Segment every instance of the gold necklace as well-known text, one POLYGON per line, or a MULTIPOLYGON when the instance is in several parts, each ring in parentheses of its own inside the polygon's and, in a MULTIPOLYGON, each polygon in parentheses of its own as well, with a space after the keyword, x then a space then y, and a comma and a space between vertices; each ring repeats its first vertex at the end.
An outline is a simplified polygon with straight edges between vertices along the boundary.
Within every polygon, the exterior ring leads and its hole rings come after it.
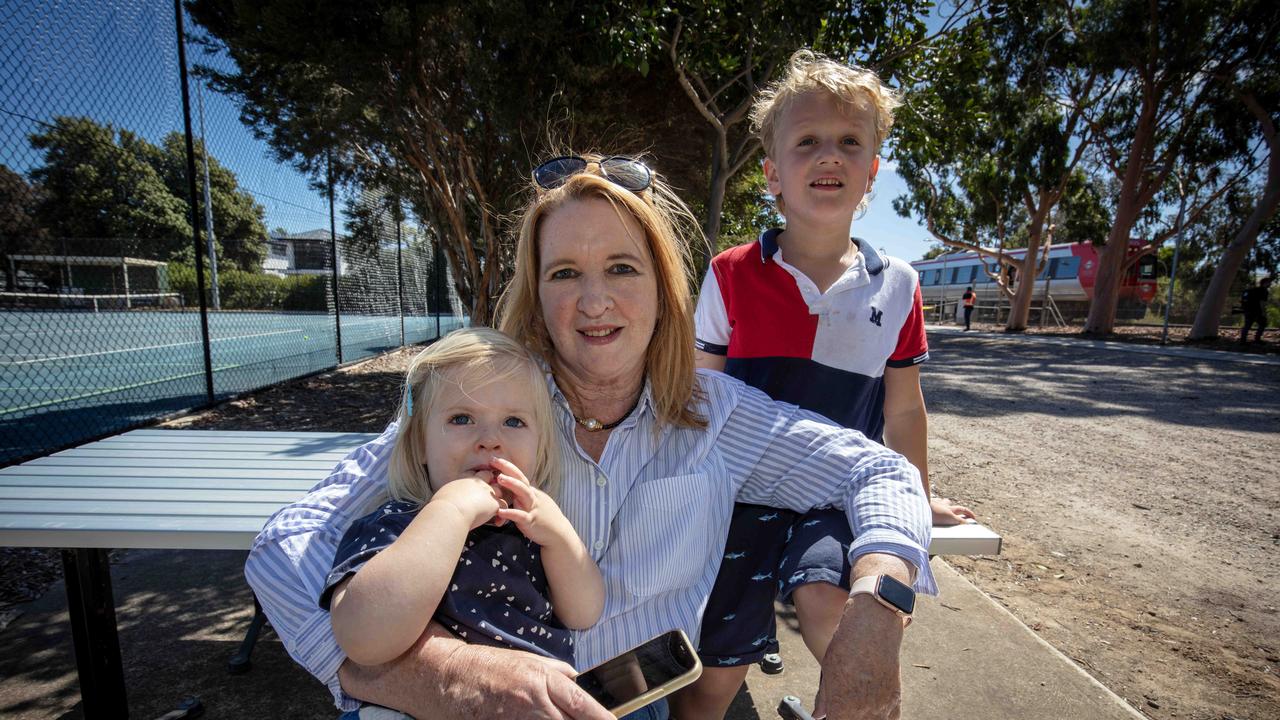
POLYGON ((633 404, 621 417, 615 421, 607 424, 603 424, 595 418, 580 418, 574 415, 575 421, 589 432, 597 432, 605 430, 610 430, 617 427, 628 418, 638 405, 639 397, 636 400, 633 404))

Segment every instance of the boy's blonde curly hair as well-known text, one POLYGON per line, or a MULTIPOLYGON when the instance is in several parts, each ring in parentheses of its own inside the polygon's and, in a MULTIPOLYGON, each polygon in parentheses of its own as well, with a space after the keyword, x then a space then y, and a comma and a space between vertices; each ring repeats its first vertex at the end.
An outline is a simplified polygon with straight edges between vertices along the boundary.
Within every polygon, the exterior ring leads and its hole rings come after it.
POLYGON ((798 98, 810 92, 821 91, 829 92, 845 106, 860 109, 871 109, 874 115, 875 145, 877 152, 892 127, 894 120, 894 110, 902 104, 900 93, 884 84, 874 71, 857 66, 849 66, 831 60, 808 49, 801 49, 791 56, 786 74, 763 90, 754 102, 751 112, 752 130, 760 136, 767 155, 774 156, 774 141, 778 123, 792 103, 798 98))

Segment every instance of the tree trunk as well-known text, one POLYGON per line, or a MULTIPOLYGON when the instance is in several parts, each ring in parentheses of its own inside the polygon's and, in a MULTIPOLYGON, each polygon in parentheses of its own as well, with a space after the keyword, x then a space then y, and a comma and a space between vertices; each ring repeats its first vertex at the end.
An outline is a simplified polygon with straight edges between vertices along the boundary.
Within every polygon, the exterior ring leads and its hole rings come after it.
POLYGON ((717 241, 722 222, 722 212, 727 190, 729 175, 728 159, 721 152, 722 142, 718 141, 713 144, 711 164, 711 174, 704 230, 707 242, 694 250, 695 271, 698 283, 704 274, 717 247, 717 241))
POLYGON ((1275 212, 1280 202, 1280 149, 1276 129, 1270 117, 1251 95, 1242 99, 1258 120, 1269 149, 1268 173, 1264 190, 1254 211, 1228 246, 1216 269, 1199 307, 1189 336, 1190 340, 1216 339, 1219 334, 1220 319, 1226 303, 1231 284, 1256 240, 1262 226, 1275 212))

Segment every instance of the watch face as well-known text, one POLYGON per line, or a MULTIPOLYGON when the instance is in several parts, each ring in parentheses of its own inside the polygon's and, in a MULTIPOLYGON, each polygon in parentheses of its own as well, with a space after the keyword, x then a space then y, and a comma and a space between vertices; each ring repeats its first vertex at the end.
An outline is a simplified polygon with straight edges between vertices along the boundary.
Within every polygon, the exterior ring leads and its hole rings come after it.
POLYGON ((915 592, 908 586, 888 575, 882 575, 877 590, 878 596, 902 612, 909 615, 914 612, 915 592))

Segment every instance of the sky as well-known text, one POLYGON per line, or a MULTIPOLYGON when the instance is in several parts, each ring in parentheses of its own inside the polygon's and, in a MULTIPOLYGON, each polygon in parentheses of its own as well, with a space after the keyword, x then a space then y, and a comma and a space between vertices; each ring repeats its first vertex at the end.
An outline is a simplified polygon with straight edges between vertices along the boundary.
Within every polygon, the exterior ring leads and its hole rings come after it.
MULTIPOLYGON (((94 3, 7 3, 0 30, 0 163, 24 174, 41 161, 41 154, 30 147, 28 137, 57 115, 82 115, 132 131, 156 144, 168 133, 183 130, 176 36, 172 4, 161 0, 105 0, 94 3)), ((194 81, 191 105, 193 132, 201 136, 198 98, 203 100, 205 140, 213 156, 237 175, 239 183, 265 207, 267 228, 300 232, 330 225, 325 198, 310 188, 306 177, 274 159, 266 142, 258 139, 239 121, 239 110, 231 99, 207 90, 196 97, 194 81)), ((883 161, 868 213, 855 222, 852 232, 898 258, 917 260, 928 248, 927 234, 914 220, 899 218, 892 208, 892 199, 906 190, 891 162, 883 161)), ((229 70, 229 60, 207 57, 198 47, 188 46, 188 66, 205 63, 229 70)))

